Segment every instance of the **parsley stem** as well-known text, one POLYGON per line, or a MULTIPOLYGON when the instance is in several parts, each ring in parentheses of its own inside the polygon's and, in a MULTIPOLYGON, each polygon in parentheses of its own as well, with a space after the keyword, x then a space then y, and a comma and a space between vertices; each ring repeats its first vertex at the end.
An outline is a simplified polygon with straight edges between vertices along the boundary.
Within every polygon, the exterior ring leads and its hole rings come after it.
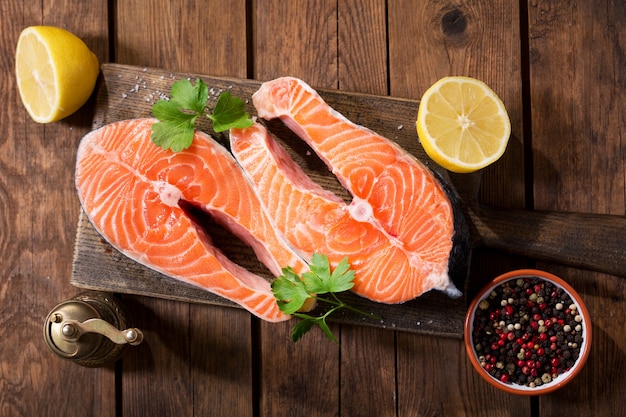
POLYGON ((354 312, 363 316, 378 320, 381 320, 382 318, 373 314, 369 313, 346 304, 337 297, 335 293, 331 292, 330 293, 334 300, 322 297, 313 297, 319 301, 325 302, 334 306, 330 311, 323 316, 328 316, 330 312, 333 312, 341 308, 344 308, 354 312))

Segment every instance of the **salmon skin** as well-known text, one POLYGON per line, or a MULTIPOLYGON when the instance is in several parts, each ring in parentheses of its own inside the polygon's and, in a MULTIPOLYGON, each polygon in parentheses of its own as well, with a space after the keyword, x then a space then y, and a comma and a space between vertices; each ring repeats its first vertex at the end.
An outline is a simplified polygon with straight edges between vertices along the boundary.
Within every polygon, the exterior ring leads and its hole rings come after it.
POLYGON ((180 152, 165 151, 151 142, 151 126, 157 119, 132 119, 107 125, 86 135, 82 140, 77 151, 76 184, 81 205, 95 228, 109 243, 125 255, 146 266, 176 279, 190 283, 233 301, 264 320, 274 322, 291 318, 279 310, 267 279, 250 272, 229 260, 212 242, 210 237, 180 205, 183 201, 208 213, 217 221, 251 246, 258 257, 274 275, 280 275, 282 267, 289 265, 300 274, 308 269, 307 263, 285 244, 272 225, 259 200, 231 154, 206 134, 196 130, 192 146, 180 152))
POLYGON ((231 131, 231 150, 249 178, 277 228, 300 254, 309 259, 313 252, 322 252, 335 262, 346 256, 355 271, 354 293, 374 301, 392 304, 405 302, 433 289, 444 291, 453 298, 461 294, 448 275, 448 263, 453 246, 454 228, 454 212, 451 202, 433 174, 413 156, 393 142, 362 126, 354 124, 330 107, 315 90, 298 78, 284 77, 263 84, 252 98, 259 117, 267 120, 279 118, 312 148, 352 196, 349 204, 313 183, 259 123, 248 129, 231 131))

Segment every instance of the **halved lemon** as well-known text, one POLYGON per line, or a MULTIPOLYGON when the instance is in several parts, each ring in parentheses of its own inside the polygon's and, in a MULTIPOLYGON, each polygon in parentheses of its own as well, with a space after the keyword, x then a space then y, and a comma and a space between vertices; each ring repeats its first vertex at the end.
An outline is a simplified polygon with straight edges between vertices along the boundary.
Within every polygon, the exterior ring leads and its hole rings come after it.
POLYGON ((506 149, 510 134, 510 120, 504 105, 492 89, 483 82, 474 78, 459 76, 451 76, 440 79, 425 92, 420 102, 416 124, 419 140, 427 154, 438 164, 450 171, 460 173, 474 172, 491 164, 500 158, 506 149))
POLYGON ((99 72, 99 60, 80 38, 64 29, 50 26, 32 26, 24 29, 19 36, 16 51, 16 75, 18 88, 22 102, 32 119, 39 123, 47 123, 59 120, 75 112, 87 101, 94 89, 99 72))

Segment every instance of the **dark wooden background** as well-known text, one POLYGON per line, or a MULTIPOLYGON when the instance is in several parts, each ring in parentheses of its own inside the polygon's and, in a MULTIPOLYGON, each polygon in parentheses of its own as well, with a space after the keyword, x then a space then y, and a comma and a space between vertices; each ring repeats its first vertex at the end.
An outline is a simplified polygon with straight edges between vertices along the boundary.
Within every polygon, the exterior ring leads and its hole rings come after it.
POLYGON ((64 121, 44 126, 32 122, 21 105, 14 78, 14 50, 20 30, 32 24, 61 25, 84 39, 102 61, 163 68, 168 70, 262 80, 284 75, 299 76, 315 87, 418 99, 428 86, 444 75, 469 75, 486 81, 502 98, 512 119, 512 137, 505 157, 484 172, 480 201, 497 206, 625 215, 626 200, 626 28, 626 6, 619 0, 524 1, 494 0, 374 0, 330 1, 222 0, 45 0, 0 2, 0 125, 5 130, 0 137, 0 416, 151 416, 155 415, 276 416, 556 416, 574 415, 625 416, 626 370, 626 280, 482 250, 474 253, 471 277, 477 284, 514 267, 536 266, 561 275, 581 293, 593 317, 594 340, 591 355, 582 373, 569 386, 542 398, 511 397, 486 385, 471 368, 460 340, 351 325, 334 325, 342 344, 331 344, 317 331, 293 345, 288 338, 292 323, 272 324, 260 322, 242 310, 127 295, 122 297, 146 339, 114 366, 90 370, 54 357, 46 348, 42 336, 43 319, 54 305, 80 292, 69 283, 79 207, 72 180, 77 142, 91 127, 95 100, 64 121))

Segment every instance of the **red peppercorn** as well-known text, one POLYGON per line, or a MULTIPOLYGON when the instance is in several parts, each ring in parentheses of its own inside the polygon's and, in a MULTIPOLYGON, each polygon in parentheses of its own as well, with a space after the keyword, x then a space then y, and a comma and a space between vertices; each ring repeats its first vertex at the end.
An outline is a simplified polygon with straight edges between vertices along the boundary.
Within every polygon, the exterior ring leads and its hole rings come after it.
POLYGON ((519 360, 517 361, 517 365, 519 368, 523 368, 526 364, 527 363, 523 360, 519 360))
POLYGON ((500 381, 504 383, 508 382, 509 378, 509 375, 505 373, 501 375, 500 380, 500 381))
POLYGON ((557 357, 555 357, 550 360, 550 362, 551 366, 556 367, 560 364, 560 359, 557 357))
POLYGON ((533 289, 531 288, 527 288, 529 289, 525 289, 527 290, 525 291, 527 295, 531 295, 533 293, 533 289))
POLYGON ((545 349, 540 347, 541 348, 538 348, 536 352, 538 356, 543 356, 545 353, 545 349))
POLYGON ((509 305, 506 305, 504 309, 505 313, 505 315, 510 316, 512 316, 514 314, 514 310, 513 306, 509 305))
POLYGON ((500 347, 497 342, 496 343, 492 343, 491 348, 492 351, 497 351, 500 347))
POLYGON ((540 303, 538 306, 541 311, 542 309, 542 311, 546 309, 548 305, 544 302, 545 303, 540 303))
POLYGON ((530 369, 528 366, 524 366, 522 369, 522 373, 525 375, 529 375, 531 370, 530 369))
POLYGON ((540 313, 539 315, 538 313, 536 314, 534 314, 532 318, 534 319, 532 320, 538 321, 543 319, 543 318, 540 313))
POLYGON ((484 369, 488 371, 491 371, 489 370, 493 369, 493 365, 489 363, 488 363, 484 365, 484 369))
POLYGON ((526 360, 526 366, 532 369, 536 367, 536 362, 532 360, 528 360, 527 362, 526 360))
POLYGON ((557 349, 557 347, 556 343, 552 343, 550 346, 550 350, 554 350, 553 351, 557 349))
POLYGON ((557 341, 557 337, 554 335, 550 337, 550 342, 554 343, 555 342, 557 341))
POLYGON ((538 330, 539 327, 538 322, 534 321, 533 320, 530 324, 530 325, 535 331, 538 330))
POLYGON ((499 347, 504 347, 506 343, 505 339, 501 339, 503 338, 499 339, 497 343, 499 347))
POLYGON ((539 336, 539 340, 542 341, 544 341, 548 339, 548 335, 545 333, 541 333, 539 336))
MULTIPOLYGON (((521 338, 517 338, 516 341, 517 344, 521 346, 524 344, 524 340, 521 338)), ((555 339, 556 341, 556 338, 555 339)))

